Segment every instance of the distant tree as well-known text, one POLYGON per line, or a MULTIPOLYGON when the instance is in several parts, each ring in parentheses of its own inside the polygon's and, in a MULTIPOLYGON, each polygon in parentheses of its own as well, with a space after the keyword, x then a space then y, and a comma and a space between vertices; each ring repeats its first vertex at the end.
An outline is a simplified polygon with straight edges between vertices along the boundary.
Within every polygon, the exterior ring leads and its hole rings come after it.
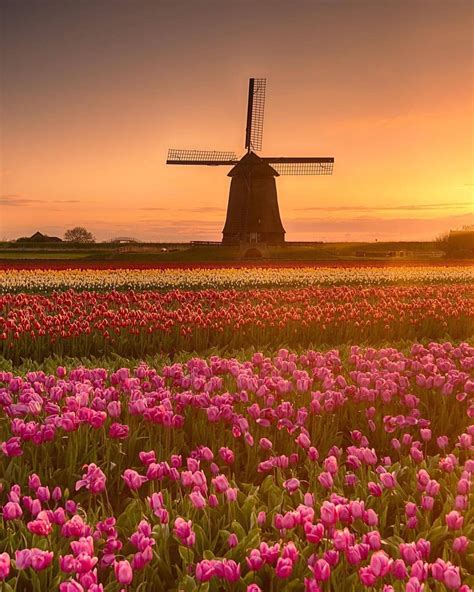
POLYGON ((72 229, 67 230, 64 235, 64 240, 69 242, 86 243, 95 243, 95 238, 86 228, 78 226, 72 229))
POLYGON ((470 258, 474 257, 474 228, 469 226, 468 226, 458 231, 451 231, 439 236, 436 240, 437 244, 441 250, 443 250, 448 258, 470 258))
POLYGON ((442 233, 436 237, 435 241, 440 249, 446 249, 449 241, 449 232, 446 232, 442 233))

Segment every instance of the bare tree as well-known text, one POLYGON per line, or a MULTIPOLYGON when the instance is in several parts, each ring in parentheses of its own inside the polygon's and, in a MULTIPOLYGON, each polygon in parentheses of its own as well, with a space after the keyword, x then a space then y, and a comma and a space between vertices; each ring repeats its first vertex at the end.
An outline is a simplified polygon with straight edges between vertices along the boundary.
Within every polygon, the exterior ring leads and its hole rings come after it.
POLYGON ((69 242, 84 243, 95 243, 95 238, 86 228, 78 226, 72 229, 67 230, 64 235, 64 240, 69 242))

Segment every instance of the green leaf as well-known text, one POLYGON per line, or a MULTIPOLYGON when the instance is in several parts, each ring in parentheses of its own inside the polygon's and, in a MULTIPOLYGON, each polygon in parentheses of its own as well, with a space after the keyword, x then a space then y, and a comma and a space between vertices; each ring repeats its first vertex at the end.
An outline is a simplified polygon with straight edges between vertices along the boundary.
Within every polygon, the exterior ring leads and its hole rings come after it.
POLYGON ((198 589, 198 585, 197 584, 191 576, 187 575, 181 580, 179 588, 182 592, 193 592, 198 589))
POLYGON ((187 547, 180 545, 178 550, 181 558, 186 564, 190 564, 192 563, 194 558, 194 554, 193 550, 187 547))
POLYGON ((246 536, 246 532, 244 528, 241 525, 241 524, 234 520, 232 523, 231 528, 232 526, 232 531, 236 534, 239 540, 241 540, 246 536))

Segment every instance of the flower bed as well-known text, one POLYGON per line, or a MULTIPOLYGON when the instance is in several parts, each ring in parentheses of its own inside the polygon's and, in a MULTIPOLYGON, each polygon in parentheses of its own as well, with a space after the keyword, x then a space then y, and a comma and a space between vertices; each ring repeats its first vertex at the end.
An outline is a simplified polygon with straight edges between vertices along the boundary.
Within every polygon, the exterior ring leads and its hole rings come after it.
POLYGON ((245 289, 275 287, 304 287, 346 285, 367 286, 433 284, 448 284, 469 283, 474 279, 472 266, 415 266, 409 267, 342 265, 334 265, 330 267, 286 266, 260 267, 215 267, 203 265, 190 266, 186 268, 180 265, 180 268, 140 269, 8 269, 0 270, 0 293, 14 292, 37 291, 43 292, 72 289, 77 290, 166 290, 181 289, 185 290, 214 289, 245 289))
POLYGON ((139 357, 160 352, 193 351, 201 352, 213 347, 236 348, 269 345, 274 349, 284 345, 299 347, 311 345, 353 343, 378 343, 403 339, 442 338, 466 339, 472 335, 472 290, 469 284, 446 284, 422 286, 386 286, 382 287, 344 286, 296 289, 169 291, 164 293, 151 291, 105 292, 74 291, 56 292, 50 295, 10 294, 0 296, 0 355, 18 361, 25 357, 40 360, 54 353, 60 355, 85 356, 117 353, 124 356, 139 357))
POLYGON ((245 361, 216 356, 153 368, 141 363, 134 370, 58 366, 54 374, 34 370, 19 377, 10 372, 0 372, 1 505, 0 574, 5 590, 59 590, 66 592, 113 590, 300 590, 457 590, 467 592, 473 584, 473 511, 469 503, 474 466, 472 418, 474 414, 474 347, 448 343, 414 344, 410 351, 353 347, 343 356, 335 350, 297 354, 282 350, 272 359, 256 353, 245 361))

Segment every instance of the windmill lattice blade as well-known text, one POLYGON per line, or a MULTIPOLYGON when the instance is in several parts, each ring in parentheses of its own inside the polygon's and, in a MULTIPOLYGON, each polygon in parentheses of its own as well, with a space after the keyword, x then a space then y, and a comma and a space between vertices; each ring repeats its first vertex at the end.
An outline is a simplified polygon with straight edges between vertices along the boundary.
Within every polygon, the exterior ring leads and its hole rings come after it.
POLYGON ((334 158, 330 157, 267 157, 262 159, 270 165, 281 175, 331 175, 333 171, 334 158))
POLYGON ((264 112, 266 87, 266 79, 262 78, 251 78, 249 81, 249 90, 245 147, 252 150, 257 151, 262 150, 264 112))
POLYGON ((196 165, 206 165, 210 166, 225 165, 235 165, 238 161, 238 157, 234 152, 226 151, 195 150, 177 149, 169 149, 168 153, 167 164, 196 165))

